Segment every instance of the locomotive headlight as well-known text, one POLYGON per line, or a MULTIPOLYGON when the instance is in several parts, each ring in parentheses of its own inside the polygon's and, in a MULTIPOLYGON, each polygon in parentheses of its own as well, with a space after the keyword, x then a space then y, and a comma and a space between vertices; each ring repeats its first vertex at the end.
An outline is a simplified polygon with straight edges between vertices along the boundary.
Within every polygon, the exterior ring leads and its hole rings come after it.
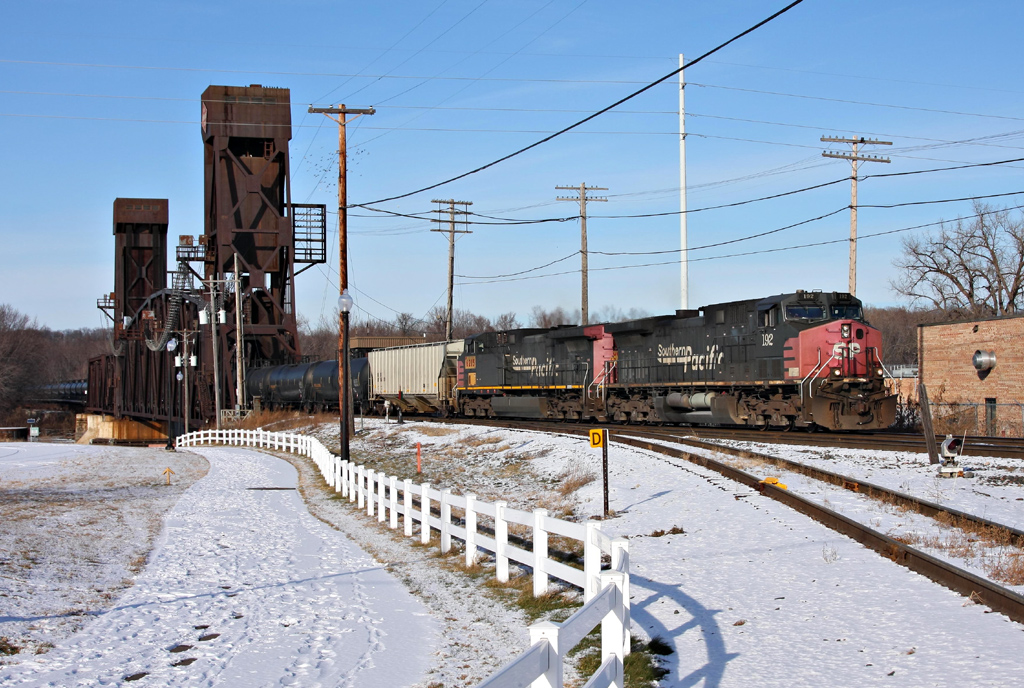
POLYGON ((833 377, 837 377, 841 376, 841 372, 842 372, 840 368, 831 368, 831 373, 833 377))
POLYGON ((841 325, 841 334, 843 338, 849 338, 851 335, 851 327, 849 323, 841 325))
POLYGON ((878 368, 877 370, 876 368, 876 374, 878 377, 882 377, 884 375, 884 371, 882 368, 878 368))

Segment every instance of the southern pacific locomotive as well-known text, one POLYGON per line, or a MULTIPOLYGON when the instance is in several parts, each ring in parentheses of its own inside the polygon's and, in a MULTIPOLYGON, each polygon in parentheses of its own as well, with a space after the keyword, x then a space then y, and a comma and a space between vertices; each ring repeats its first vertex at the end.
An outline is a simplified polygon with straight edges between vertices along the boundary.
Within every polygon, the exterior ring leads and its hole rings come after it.
MULTIPOLYGON (((561 420, 743 425, 762 428, 825 428, 837 430, 877 429, 889 426, 895 418, 896 399, 885 391, 880 332, 864 322, 860 301, 848 294, 800 291, 761 299, 710 305, 701 309, 619 323, 482 333, 461 341, 377 350, 369 354, 367 375, 363 363, 353 361, 355 397, 365 410, 379 410, 386 401, 405 410, 487 418, 501 417, 561 420)), ((337 363, 323 363, 250 371, 249 394, 262 396, 265 404, 319 406, 337 403, 337 363), (316 365, 322 368, 320 387, 314 387, 316 365)))

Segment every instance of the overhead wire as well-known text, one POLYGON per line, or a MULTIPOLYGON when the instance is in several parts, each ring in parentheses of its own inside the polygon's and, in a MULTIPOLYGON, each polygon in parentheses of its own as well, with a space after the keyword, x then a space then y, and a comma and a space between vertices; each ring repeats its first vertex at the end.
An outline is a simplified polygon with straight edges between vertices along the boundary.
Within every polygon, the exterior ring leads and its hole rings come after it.
POLYGON ((599 116, 636 97, 674 76, 687 67, 691 67, 789 11, 804 1, 794 0, 790 4, 770 16, 708 51, 681 67, 635 91, 630 94, 574 123, 529 145, 486 164, 448 179, 416 190, 369 202, 365 204, 354 204, 355 206, 374 205, 407 197, 440 187, 483 171, 541 145, 594 119, 599 116))

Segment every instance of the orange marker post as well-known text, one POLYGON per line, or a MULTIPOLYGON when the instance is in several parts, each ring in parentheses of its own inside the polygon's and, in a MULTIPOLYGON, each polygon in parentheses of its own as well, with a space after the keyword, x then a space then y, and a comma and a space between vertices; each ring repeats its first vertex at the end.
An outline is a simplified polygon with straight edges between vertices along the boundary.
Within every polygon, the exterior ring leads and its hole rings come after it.
POLYGON ((421 473, 421 443, 417 442, 417 473, 421 473))

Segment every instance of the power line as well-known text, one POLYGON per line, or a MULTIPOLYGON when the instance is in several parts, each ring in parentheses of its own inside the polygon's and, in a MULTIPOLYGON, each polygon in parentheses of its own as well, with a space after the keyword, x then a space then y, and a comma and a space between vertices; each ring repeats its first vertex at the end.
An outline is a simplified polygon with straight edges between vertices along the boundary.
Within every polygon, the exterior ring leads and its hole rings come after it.
MULTIPOLYGON (((977 163, 969 163, 946 167, 864 175, 857 177, 861 181, 876 178, 898 177, 949 171, 1004 165, 1024 161, 1024 157, 977 163)), ((766 201, 810 191, 848 181, 849 177, 845 176, 838 179, 798 189, 736 202, 685 210, 687 214, 740 206, 752 203, 766 201)), ((549 222, 564 222, 574 220, 579 216, 546 218, 531 220, 521 220, 514 218, 505 218, 472 212, 471 215, 498 221, 489 223, 469 220, 468 224, 481 225, 510 225, 537 224, 549 222)), ((676 210, 667 212, 618 215, 592 216, 601 219, 640 219, 654 217, 676 216, 684 212, 676 210)), ((426 219, 420 216, 428 213, 409 214, 361 205, 366 210, 393 216, 415 219, 426 219)), ((952 200, 914 202, 914 204, 924 204, 956 201, 966 199, 950 199, 952 200)), ((858 207, 875 207, 860 204, 858 207)), ((979 195, 979 199, 988 197, 979 195)))
MULTIPOLYGON (((591 251, 596 254, 610 256, 630 256, 679 254, 738 243, 770 235, 827 218, 847 210, 850 206, 845 206, 829 213, 783 227, 725 241, 695 247, 644 252, 613 252, 591 251)), ((948 199, 909 202, 887 205, 864 205, 859 207, 887 209, 906 206, 958 202, 970 200, 978 200, 1024 194, 1022 191, 948 199)), ((458 275, 463 278, 496 281, 513 281, 517 279, 531 279, 545 276, 521 277, 506 280, 503 276, 474 277, 458 275)), ((656 263, 608 268, 598 268, 594 270, 622 269, 629 267, 643 267, 657 265, 675 264, 677 260, 669 263, 656 263)), ((931 223, 889 232, 903 231, 942 224, 940 220, 938 223, 931 223)), ((782 249, 765 249, 736 255, 754 255, 782 249)), ((521 275, 535 271, 540 268, 532 268, 514 274, 521 275)), ((553 273, 546 276, 555 276, 574 273, 574 270, 560 273, 553 273)), ((708 258, 688 258, 688 262, 710 259, 708 258)), ((882 234, 872 234, 867 236, 879 236, 882 234)), ((812 246, 821 244, 809 244, 805 246, 812 246)), ((462 284, 474 284, 473 281, 462 284)), ((849 241, 849 238, 838 241, 849 241)), ((477 283, 489 283, 485 281, 477 283)))
MULTIPOLYGON (((849 241, 848 236, 844 238, 783 247, 779 247, 746 252, 698 258, 688 258, 688 262, 698 262, 718 260, 729 258, 744 257, 844 243, 849 241)), ((472 282, 460 283, 460 286, 470 286, 483 284, 540 279, 575 274, 575 270, 562 272, 508 279, 497 279, 481 282, 472 282)), ((861 239, 871 238, 942 225, 946 220, 862 235, 861 239)), ((673 265, 678 265, 678 260, 650 263, 596 268, 595 271, 607 271, 673 265)), ((1024 209, 1024 205, 1018 205, 1007 209, 1016 210, 1024 209)), ((968 219, 967 217, 960 217, 948 222, 953 222, 968 219)), ((1000 212, 1000 210, 990 212, 1000 212)))
POLYGON ((792 9, 804 0, 795 0, 787 6, 707 52, 696 58, 685 65, 654 81, 598 111, 536 142, 491 162, 441 182, 402 194, 370 202, 364 205, 374 205, 403 198, 434 189, 452 182, 480 172, 532 149, 578 127, 641 94, 676 75, 685 68, 694 65, 792 9))

